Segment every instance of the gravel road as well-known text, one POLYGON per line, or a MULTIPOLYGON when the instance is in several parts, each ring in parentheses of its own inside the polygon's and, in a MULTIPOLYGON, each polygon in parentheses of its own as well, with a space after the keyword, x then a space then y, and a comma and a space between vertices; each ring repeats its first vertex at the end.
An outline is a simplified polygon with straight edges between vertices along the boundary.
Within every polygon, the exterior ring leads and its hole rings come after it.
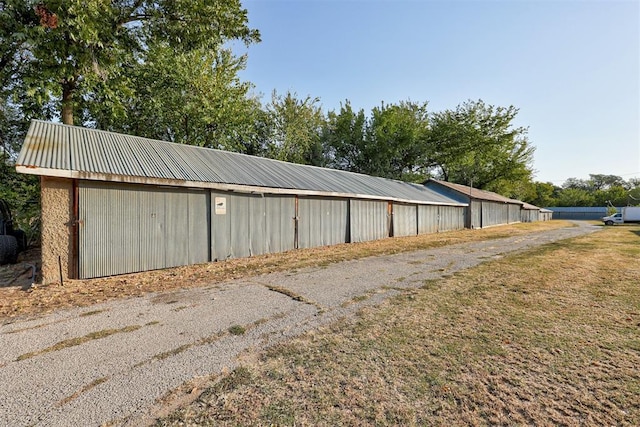
POLYGON ((420 287, 425 280, 438 278, 514 252, 596 231, 600 228, 579 222, 578 226, 509 238, 453 245, 442 248, 349 261, 318 268, 276 273, 198 288, 109 302, 89 307, 60 311, 33 319, 19 320, 0 326, 0 426, 97 426, 106 424, 129 426, 144 424, 158 399, 193 378, 209 376, 235 367, 238 355, 244 351, 263 348, 354 313, 365 305, 376 304, 405 288, 420 287), (234 335, 228 330, 237 324, 247 329, 243 335, 234 335))

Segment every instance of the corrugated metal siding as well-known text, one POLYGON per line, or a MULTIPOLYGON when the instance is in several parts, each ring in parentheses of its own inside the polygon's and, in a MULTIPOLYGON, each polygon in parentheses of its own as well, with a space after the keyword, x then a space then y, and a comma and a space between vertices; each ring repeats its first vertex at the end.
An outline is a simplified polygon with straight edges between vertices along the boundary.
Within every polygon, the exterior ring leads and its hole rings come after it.
POLYGON ((539 210, 527 209, 523 209, 521 212, 521 222, 535 222, 540 220, 540 212, 539 210))
POLYGON ((269 253, 273 253, 282 252, 294 249, 295 229, 294 216, 295 218, 295 197, 287 196, 275 196, 267 195, 265 199, 266 224, 267 230, 267 247, 269 253))
POLYGON ((441 204, 456 204, 457 202, 425 186, 343 171, 289 163, 229 152, 166 142, 72 126, 33 120, 17 161, 17 166, 26 168, 22 172, 46 175, 51 172, 39 168, 82 174, 83 179, 105 179, 105 176, 117 178, 116 180, 140 178, 142 183, 146 179, 159 179, 177 181, 188 181, 196 183, 241 185, 264 188, 267 194, 269 188, 301 190, 326 193, 321 195, 369 196, 392 200, 441 204))
MULTIPOLYGON (((546 209, 553 211, 552 215, 554 219, 584 220, 600 220, 602 217, 607 216, 607 207, 550 207, 546 209)), ((619 213, 622 208, 617 208, 619 213)))
POLYGON ((211 192, 211 259, 219 261, 231 258, 247 257, 267 253, 266 220, 264 198, 260 195, 232 193, 228 192, 211 192), (224 204, 224 209, 220 208, 224 204))
POLYGON ((472 200, 467 211, 467 215, 471 217, 467 221, 467 226, 472 229, 482 228, 482 206, 483 202, 476 200, 472 200))
POLYGON ((521 205, 509 204, 508 207, 508 222, 511 223, 516 223, 521 221, 521 205))
POLYGON ((232 258, 247 257, 251 255, 250 242, 250 227, 251 219, 250 202, 251 194, 232 194, 227 199, 227 215, 231 218, 230 251, 232 258))
POLYGON ((434 233, 438 232, 439 210, 439 206, 427 205, 418 205, 418 234, 427 234, 434 233))
POLYGON ((417 221, 417 206, 415 205, 393 203, 393 235, 398 237, 403 236, 413 236, 417 235, 418 228, 417 221))
POLYGON ((118 191, 110 188, 88 188, 81 182, 79 188, 79 265, 79 278, 99 277, 111 274, 118 274, 134 272, 140 267, 140 256, 141 242, 139 236, 139 221, 137 215, 132 215, 138 208, 136 189, 132 187, 118 191))
POLYGON ((209 199, 210 195, 209 191, 193 190, 188 192, 189 228, 188 264, 195 264, 207 262, 211 259, 210 254, 210 237, 209 233, 210 215, 210 203, 209 199), (200 237, 193 238, 197 235, 200 237))
POLYGON ((520 212, 521 208, 520 205, 515 205, 509 204, 508 207, 509 220, 509 224, 513 224, 515 222, 520 222, 522 215, 520 212))
POLYGON ((322 198, 300 197, 298 203, 298 248, 310 248, 314 247, 338 244, 347 242, 348 222, 348 200, 344 199, 330 199, 322 198))
POLYGON ((439 218, 438 231, 442 232, 445 231, 450 231, 463 229, 465 226, 465 214, 466 210, 464 207, 444 206, 439 206, 439 218))
POLYGON ((79 268, 80 278, 100 277, 204 262, 208 260, 206 229, 207 229, 206 192, 197 190, 170 189, 123 184, 80 181, 78 186, 79 196, 79 268), (193 229, 200 229, 200 233, 193 233, 193 229))
POLYGON ((389 236, 389 223, 387 211, 388 203, 383 201, 355 200, 350 201, 351 242, 363 242, 385 238, 389 236))
POLYGON ((249 219, 249 247, 251 256, 260 255, 268 252, 267 245, 267 227, 264 195, 252 195, 248 198, 249 202, 249 210, 250 214, 249 219))
POLYGON ((496 225, 507 224, 509 216, 508 211, 508 205, 503 203, 498 203, 483 201, 482 204, 482 227, 484 227, 496 225))

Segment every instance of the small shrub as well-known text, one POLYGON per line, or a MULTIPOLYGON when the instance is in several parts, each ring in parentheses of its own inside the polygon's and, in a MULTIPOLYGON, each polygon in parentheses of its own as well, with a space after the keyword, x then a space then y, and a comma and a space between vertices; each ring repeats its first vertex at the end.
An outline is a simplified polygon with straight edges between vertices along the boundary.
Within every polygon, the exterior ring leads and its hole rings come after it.
POLYGON ((235 335, 244 335, 247 329, 240 325, 232 325, 228 330, 230 334, 235 335))

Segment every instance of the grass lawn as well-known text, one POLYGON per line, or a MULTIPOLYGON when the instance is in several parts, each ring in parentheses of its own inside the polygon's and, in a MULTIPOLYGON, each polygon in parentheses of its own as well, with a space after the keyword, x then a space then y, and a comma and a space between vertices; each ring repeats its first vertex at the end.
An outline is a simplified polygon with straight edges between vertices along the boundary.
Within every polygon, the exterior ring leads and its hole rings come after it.
POLYGON ((492 261, 442 280, 426 282, 421 289, 411 290, 376 307, 363 309, 356 318, 345 320, 243 359, 241 367, 209 381, 198 398, 160 421, 156 425, 532 425, 640 425, 640 226, 615 226, 596 233, 492 261))

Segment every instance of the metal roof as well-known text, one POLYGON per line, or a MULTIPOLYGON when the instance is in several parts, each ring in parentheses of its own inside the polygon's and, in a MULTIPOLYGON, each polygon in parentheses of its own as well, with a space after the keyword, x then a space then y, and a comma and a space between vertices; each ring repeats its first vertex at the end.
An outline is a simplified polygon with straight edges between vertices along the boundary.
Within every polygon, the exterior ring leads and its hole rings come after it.
POLYGON ((522 201, 507 198, 496 193, 484 190, 480 190, 472 187, 434 179, 431 179, 427 182, 431 182, 448 188, 473 199, 483 200, 506 203, 523 205, 522 201))
POLYGON ((531 204, 524 202, 522 202, 522 208, 526 210, 542 210, 541 208, 531 204))
POLYGON ((31 124, 16 164, 18 172, 39 175, 79 179, 209 188, 234 191, 329 196, 389 200, 424 204, 465 205, 421 185, 337 170, 290 163, 225 151, 179 144, 104 131, 34 120, 31 124))

